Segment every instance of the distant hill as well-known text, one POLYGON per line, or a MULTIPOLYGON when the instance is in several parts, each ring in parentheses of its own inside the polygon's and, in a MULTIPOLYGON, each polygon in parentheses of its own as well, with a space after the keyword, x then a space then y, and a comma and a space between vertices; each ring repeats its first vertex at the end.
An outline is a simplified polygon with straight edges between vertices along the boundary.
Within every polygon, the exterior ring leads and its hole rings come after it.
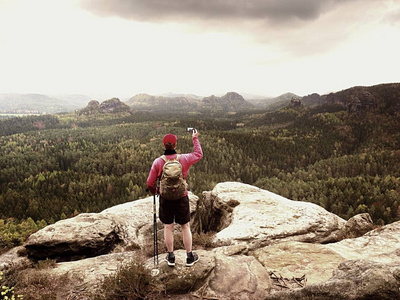
POLYGON ((131 110, 130 107, 126 104, 122 102, 117 98, 113 98, 103 102, 100 104, 97 100, 93 100, 88 103, 88 104, 85 108, 78 111, 78 114, 83 115, 94 115, 98 114, 115 113, 124 113, 128 112, 128 114, 131 110))
POLYGON ((158 96, 170 98, 178 98, 182 97, 185 98, 201 100, 203 98, 202 96, 198 96, 193 94, 186 94, 176 93, 168 92, 170 93, 165 93, 158 96))
POLYGON ((275 110, 286 106, 290 103, 292 99, 300 99, 301 97, 295 94, 291 93, 286 93, 274 98, 269 101, 265 107, 266 109, 271 110, 275 110))
POLYGON ((325 103, 341 105, 350 111, 373 110, 377 110, 389 113, 400 112, 400 83, 390 83, 388 84, 383 84, 366 87, 364 86, 358 86, 354 87, 334 93, 329 93, 326 97, 325 103))
POLYGON ((400 83, 389 83, 370 86, 359 86, 353 87, 337 92, 332 93, 325 95, 320 95, 316 93, 301 97, 291 93, 286 93, 274 98, 256 99, 248 100, 250 102, 258 107, 273 111, 284 107, 291 106, 291 99, 300 99, 302 105, 308 107, 313 107, 324 104, 331 105, 340 105, 350 111, 374 110, 378 110, 390 113, 400 112, 400 83))
MULTIPOLYGON (((314 93, 302 97, 292 93, 286 93, 274 98, 262 98, 256 99, 252 97, 248 99, 237 93, 230 92, 222 96, 214 96, 202 97, 191 94, 182 94, 168 93, 161 96, 156 96, 145 94, 139 94, 122 103, 134 110, 161 111, 168 111, 183 112, 209 110, 222 111, 238 111, 259 108, 272 111, 292 105, 290 101, 300 99, 302 106, 309 107, 326 104, 330 105, 340 105, 350 111, 371 110, 378 110, 392 113, 400 111, 400 83, 390 83, 371 86, 358 86, 325 95, 314 93)), ((7 114, 51 114, 65 112, 70 112, 84 108, 92 98, 84 95, 53 95, 8 93, 10 94, 0 94, 0 113, 7 114)), ((95 111, 95 102, 89 108, 95 111)), ((122 111, 127 110, 121 106, 122 111)))
POLYGON ((178 97, 174 97, 154 96, 146 94, 138 94, 131 98, 125 102, 128 106, 135 110, 141 110, 164 111, 188 111, 197 109, 198 105, 197 103, 198 101, 197 99, 180 96, 178 97))
POLYGON ((322 95, 322 96, 316 93, 312 93, 314 94, 310 94, 301 98, 301 101, 304 106, 311 107, 315 107, 315 106, 324 104, 326 101, 326 95, 322 95))
POLYGON ((301 97, 295 94, 291 93, 286 93, 277 97, 269 98, 258 99, 254 99, 248 100, 249 102, 258 107, 261 108, 269 110, 274 110, 287 106, 293 98, 296 99, 301 99, 301 97))
POLYGON ((15 93, 11 94, 0 94, 0 113, 10 113, 33 114, 49 114, 73 111, 82 107, 91 99, 89 97, 82 95, 51 96, 40 94, 22 94, 15 93))
POLYGON ((240 95, 234 92, 230 92, 225 95, 221 97, 217 97, 213 95, 212 96, 203 98, 200 104, 201 109, 219 110, 228 111, 237 111, 250 109, 254 108, 254 105, 247 101, 240 95))
POLYGON ((168 97, 160 96, 154 96, 146 94, 139 94, 133 97, 126 102, 132 109, 137 110, 167 111, 183 111, 206 110, 212 110, 235 111, 249 109, 254 107, 251 103, 247 102, 242 96, 234 92, 230 92, 221 97, 214 96, 214 95, 200 99, 189 96, 168 97))

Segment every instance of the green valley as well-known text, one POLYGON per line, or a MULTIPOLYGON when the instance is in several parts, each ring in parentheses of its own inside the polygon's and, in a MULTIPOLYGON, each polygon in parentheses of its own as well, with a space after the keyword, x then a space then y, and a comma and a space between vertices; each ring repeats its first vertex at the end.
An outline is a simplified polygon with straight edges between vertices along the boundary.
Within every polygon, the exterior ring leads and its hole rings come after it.
POLYGON ((275 111, 258 110, 230 112, 221 111, 181 112, 122 111, 91 115, 75 113, 11 118, 0 120, 0 218, 0 249, 6 249, 21 243, 21 237, 46 224, 84 212, 97 212, 114 205, 146 197, 146 179, 153 160, 162 154, 162 136, 170 131, 178 136, 178 151, 184 153, 192 150, 191 138, 185 127, 196 127, 199 131, 204 158, 190 170, 188 180, 189 186, 193 193, 201 196, 202 191, 211 190, 218 182, 238 181, 260 187, 294 200, 313 202, 346 219, 363 212, 368 212, 376 224, 385 224, 400 220, 400 114, 390 106, 390 111, 385 111, 381 106, 374 110, 350 110, 336 102, 310 107, 299 106, 295 107, 287 106, 275 111))

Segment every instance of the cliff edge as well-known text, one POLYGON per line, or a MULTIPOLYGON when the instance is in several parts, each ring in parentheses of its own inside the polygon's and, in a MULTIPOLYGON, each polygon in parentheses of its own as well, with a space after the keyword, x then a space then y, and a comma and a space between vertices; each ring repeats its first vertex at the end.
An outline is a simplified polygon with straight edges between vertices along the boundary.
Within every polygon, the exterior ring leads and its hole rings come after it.
POLYGON ((152 276, 151 283, 155 290, 162 290, 164 295, 172 295, 178 299, 400 299, 400 221, 375 229, 368 214, 358 215, 346 221, 314 204, 291 200, 253 186, 235 182, 218 183, 212 191, 204 192, 201 199, 190 193, 192 221, 192 230, 215 233, 211 246, 196 250, 201 260, 191 268, 184 267, 185 252, 179 249, 175 252, 177 259, 175 268, 170 268, 163 260, 165 253, 162 238, 162 223, 157 224, 160 249, 158 265, 154 265, 153 257, 143 257, 143 252, 152 252, 153 212, 153 196, 115 206, 99 213, 87 213, 55 223, 31 235, 23 246, 13 249, 0 257, 0 269, 4 272, 20 270, 23 277, 38 277, 61 278, 64 284, 53 291, 61 299, 90 299, 100 288, 105 278, 114 274, 135 257, 142 257, 141 263, 152 276), (33 268, 37 263, 51 259, 55 262, 50 268, 33 268))

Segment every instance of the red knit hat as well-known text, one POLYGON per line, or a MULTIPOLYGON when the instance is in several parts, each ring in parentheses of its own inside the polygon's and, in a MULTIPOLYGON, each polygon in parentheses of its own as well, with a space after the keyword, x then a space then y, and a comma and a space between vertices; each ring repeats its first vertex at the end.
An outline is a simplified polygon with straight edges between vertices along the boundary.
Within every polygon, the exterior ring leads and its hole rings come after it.
POLYGON ((178 138, 176 138, 178 137, 172 134, 168 134, 164 136, 163 140, 163 144, 171 143, 174 144, 176 143, 178 138))

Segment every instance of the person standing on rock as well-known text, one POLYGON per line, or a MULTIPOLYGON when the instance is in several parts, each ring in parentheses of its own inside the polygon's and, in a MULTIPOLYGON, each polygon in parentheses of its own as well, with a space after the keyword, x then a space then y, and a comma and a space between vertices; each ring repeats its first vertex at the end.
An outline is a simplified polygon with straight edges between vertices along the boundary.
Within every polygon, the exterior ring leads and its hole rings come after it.
POLYGON ((203 157, 202 149, 198 137, 199 133, 195 128, 192 131, 193 148, 193 152, 185 154, 177 154, 176 149, 178 137, 170 133, 163 137, 164 155, 154 160, 147 179, 147 185, 148 189, 153 195, 159 192, 159 218, 164 225, 164 237, 168 253, 165 259, 168 265, 172 267, 175 266, 174 243, 174 223, 181 224, 183 242, 187 253, 186 266, 193 266, 199 259, 198 255, 192 251, 192 234, 190 228, 190 208, 186 180, 189 168, 203 157), (180 171, 180 178, 172 181, 177 182, 173 188, 169 187, 167 181, 171 169, 180 171), (156 186, 159 181, 159 187, 156 186), (178 187, 180 181, 182 184, 178 187))

